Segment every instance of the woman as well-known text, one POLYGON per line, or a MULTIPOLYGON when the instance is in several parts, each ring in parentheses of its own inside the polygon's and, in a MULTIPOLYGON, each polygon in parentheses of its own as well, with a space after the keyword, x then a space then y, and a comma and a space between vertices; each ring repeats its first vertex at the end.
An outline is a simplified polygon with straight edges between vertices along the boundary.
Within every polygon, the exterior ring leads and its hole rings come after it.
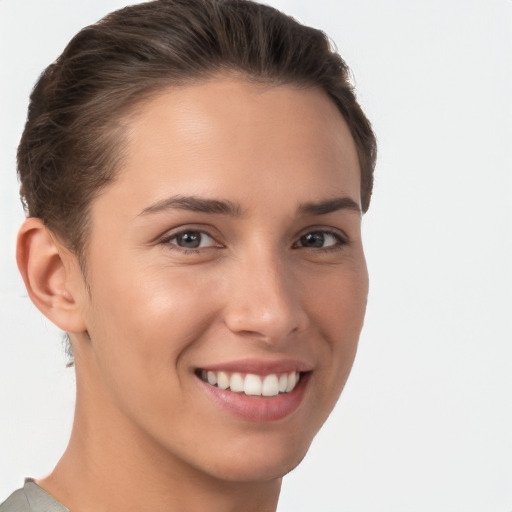
POLYGON ((313 438, 336 403, 352 366, 365 311, 368 281, 360 233, 361 216, 370 204, 376 140, 350 86, 346 64, 330 47, 325 36, 269 7, 245 1, 159 1, 127 7, 82 30, 40 78, 31 97, 27 124, 18 151, 18 169, 28 218, 19 231, 17 259, 30 299, 54 323, 68 334, 76 370, 77 396, 73 433, 64 455, 48 478, 28 482, 1 506, 0 510, 158 510, 275 511, 282 478, 302 460, 313 438))

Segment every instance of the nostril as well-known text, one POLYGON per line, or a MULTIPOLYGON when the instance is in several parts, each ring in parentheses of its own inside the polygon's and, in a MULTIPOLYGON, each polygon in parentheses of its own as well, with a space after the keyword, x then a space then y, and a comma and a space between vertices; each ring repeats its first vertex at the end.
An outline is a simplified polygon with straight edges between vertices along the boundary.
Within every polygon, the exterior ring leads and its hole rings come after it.
POLYGON ((228 329, 232 332, 247 338, 259 339, 268 343, 278 343, 294 337, 304 330, 307 325, 307 318, 305 313, 299 308, 289 308, 287 312, 282 307, 271 312, 258 313, 257 311, 243 310, 245 309, 235 307, 225 315, 224 322, 228 329))

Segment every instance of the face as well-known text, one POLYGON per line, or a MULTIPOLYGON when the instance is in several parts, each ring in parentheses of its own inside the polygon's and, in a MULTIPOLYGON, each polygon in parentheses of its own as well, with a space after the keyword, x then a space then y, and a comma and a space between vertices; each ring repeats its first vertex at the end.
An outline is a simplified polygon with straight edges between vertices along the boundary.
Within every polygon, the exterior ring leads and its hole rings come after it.
POLYGON ((336 402, 351 369, 364 316, 368 284, 360 232, 360 173, 355 146, 344 120, 331 100, 321 91, 283 86, 255 85, 229 77, 166 91, 139 107, 129 121, 125 158, 117 178, 92 203, 90 240, 87 250, 87 280, 91 291, 82 293, 80 305, 89 337, 73 335, 80 401, 88 405, 90 415, 101 414, 102 425, 141 443, 151 443, 170 464, 180 464, 215 477, 234 481, 277 478, 292 469, 304 456, 312 440, 336 402))

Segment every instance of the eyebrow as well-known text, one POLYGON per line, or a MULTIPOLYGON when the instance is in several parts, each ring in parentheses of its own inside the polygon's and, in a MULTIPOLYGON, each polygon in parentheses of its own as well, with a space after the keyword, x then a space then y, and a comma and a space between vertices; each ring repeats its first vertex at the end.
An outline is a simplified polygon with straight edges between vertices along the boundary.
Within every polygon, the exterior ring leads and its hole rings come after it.
POLYGON ((193 196, 174 196, 162 200, 144 209, 139 215, 144 215, 163 211, 171 209, 178 209, 211 214, 219 214, 237 217, 241 216, 241 210, 240 206, 226 200, 220 200, 201 198, 193 196))
POLYGON ((361 215, 361 208, 351 197, 339 197, 319 202, 307 202, 300 205, 298 209, 298 213, 304 215, 323 215, 342 210, 346 210, 353 211, 361 215))
MULTIPOLYGON (((164 199, 144 209, 139 215, 144 215, 161 212, 171 209, 177 209, 210 214, 217 214, 238 217, 242 215, 241 206, 228 200, 209 199, 192 196, 172 196, 172 197, 164 199)), ((324 215, 341 210, 348 210, 361 214, 361 208, 354 200, 349 197, 339 197, 317 202, 308 202, 300 204, 297 210, 298 215, 324 215)))

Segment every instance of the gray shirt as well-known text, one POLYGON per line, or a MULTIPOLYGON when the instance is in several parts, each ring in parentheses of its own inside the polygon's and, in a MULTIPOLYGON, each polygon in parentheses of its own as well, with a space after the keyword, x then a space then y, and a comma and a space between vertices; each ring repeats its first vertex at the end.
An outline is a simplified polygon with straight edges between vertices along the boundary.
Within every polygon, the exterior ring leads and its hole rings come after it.
POLYGON ((30 479, 26 479, 23 488, 16 491, 8 497, 6 501, 0 504, 0 512, 71 512, 30 479))

